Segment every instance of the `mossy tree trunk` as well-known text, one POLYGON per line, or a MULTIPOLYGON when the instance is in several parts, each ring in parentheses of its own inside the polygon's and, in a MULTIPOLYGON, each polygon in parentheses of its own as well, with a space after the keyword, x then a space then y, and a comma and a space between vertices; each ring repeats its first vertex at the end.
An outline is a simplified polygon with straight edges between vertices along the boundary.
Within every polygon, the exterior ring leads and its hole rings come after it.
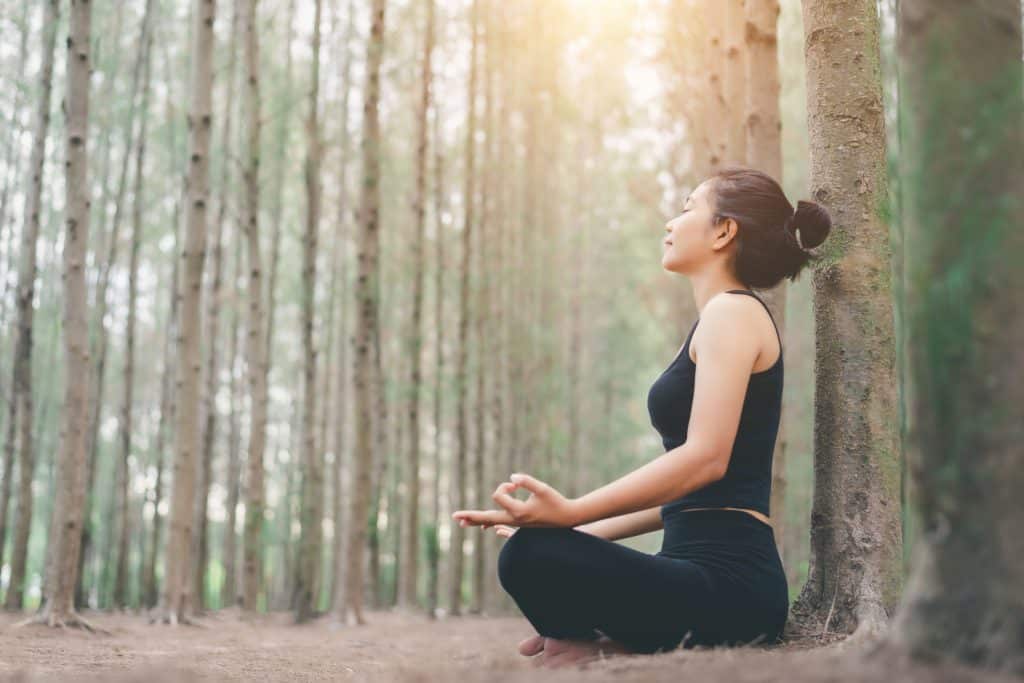
POLYGON ((808 578, 791 610, 790 629, 818 634, 830 631, 860 636, 880 633, 894 609, 900 592, 902 543, 899 502, 899 434, 896 387, 894 325, 888 228, 883 218, 887 189, 877 6, 874 0, 803 0, 812 196, 833 215, 833 231, 823 258, 813 274, 815 331, 814 492, 811 517, 811 553, 808 578))

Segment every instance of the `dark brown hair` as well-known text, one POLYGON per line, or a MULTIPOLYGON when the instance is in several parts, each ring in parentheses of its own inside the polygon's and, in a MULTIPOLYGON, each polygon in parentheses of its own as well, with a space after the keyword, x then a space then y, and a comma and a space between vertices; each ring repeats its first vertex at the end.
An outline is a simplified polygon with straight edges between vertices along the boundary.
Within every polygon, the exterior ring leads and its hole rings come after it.
POLYGON ((832 223, 829 212, 820 203, 800 199, 795 210, 778 183, 768 175, 755 169, 741 166, 728 166, 710 176, 709 196, 713 213, 712 222, 717 225, 727 218, 733 218, 738 225, 733 266, 737 278, 750 288, 771 289, 787 277, 794 282, 806 265, 821 258, 807 250, 819 246, 829 234, 832 223))

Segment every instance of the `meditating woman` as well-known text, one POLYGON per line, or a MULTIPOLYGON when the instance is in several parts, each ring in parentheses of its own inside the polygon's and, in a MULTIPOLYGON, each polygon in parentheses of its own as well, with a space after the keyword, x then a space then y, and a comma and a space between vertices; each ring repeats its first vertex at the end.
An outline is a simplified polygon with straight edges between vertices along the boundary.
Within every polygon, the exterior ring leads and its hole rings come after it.
POLYGON ((647 403, 653 427, 660 433, 666 452, 628 474, 579 498, 567 499, 553 487, 526 474, 514 474, 491 494, 500 510, 460 510, 452 514, 462 526, 480 525, 508 538, 498 558, 499 580, 538 633, 520 644, 520 652, 546 666, 558 666, 604 654, 647 653, 692 647, 778 642, 788 615, 788 588, 769 515, 772 464, 783 395, 783 355, 781 337, 768 307, 751 289, 770 289, 787 277, 793 281, 814 256, 808 250, 822 243, 832 227, 828 210, 815 202, 799 201, 795 210, 776 181, 758 170, 731 166, 706 179, 687 197, 681 213, 666 225, 662 267, 689 278, 698 315, 680 351, 649 389, 647 403), (661 550, 653 556, 613 541, 664 528, 661 550), (512 495, 520 487, 531 494, 523 501, 512 495))

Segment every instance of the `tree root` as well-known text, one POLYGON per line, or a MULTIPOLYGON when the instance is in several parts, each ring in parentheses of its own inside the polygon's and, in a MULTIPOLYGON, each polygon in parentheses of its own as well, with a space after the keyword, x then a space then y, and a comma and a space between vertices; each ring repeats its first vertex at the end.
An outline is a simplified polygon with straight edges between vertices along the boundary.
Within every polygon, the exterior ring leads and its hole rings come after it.
POLYGON ((49 610, 46 610, 15 624, 18 628, 26 626, 38 625, 53 628, 78 628, 93 634, 111 635, 111 632, 94 625, 73 610, 64 616, 57 616, 49 610))

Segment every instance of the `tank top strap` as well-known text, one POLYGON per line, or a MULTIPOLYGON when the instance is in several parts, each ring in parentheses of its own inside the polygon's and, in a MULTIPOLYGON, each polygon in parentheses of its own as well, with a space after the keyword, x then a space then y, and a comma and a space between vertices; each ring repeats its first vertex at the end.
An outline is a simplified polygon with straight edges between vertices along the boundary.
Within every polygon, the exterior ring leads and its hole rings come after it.
POLYGON ((733 290, 725 290, 729 293, 745 294, 754 298, 765 308, 768 313, 776 332, 780 347, 780 351, 782 347, 782 341, 780 333, 771 310, 763 300, 750 290, 742 289, 735 289, 733 290))

